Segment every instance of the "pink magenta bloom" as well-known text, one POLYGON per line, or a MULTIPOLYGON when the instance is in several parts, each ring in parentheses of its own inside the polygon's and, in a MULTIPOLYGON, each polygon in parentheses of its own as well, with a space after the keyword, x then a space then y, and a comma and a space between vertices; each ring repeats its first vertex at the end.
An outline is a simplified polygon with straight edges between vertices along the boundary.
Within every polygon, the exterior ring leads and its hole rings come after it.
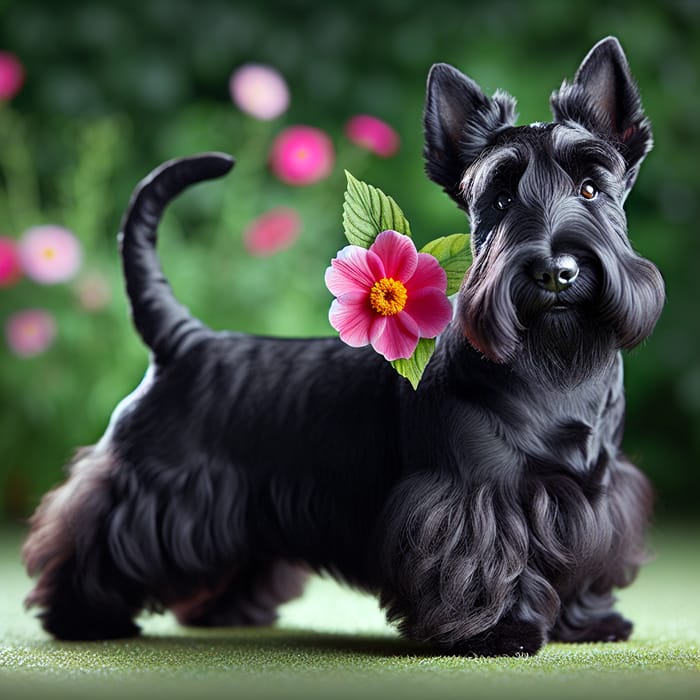
POLYGON ((282 75, 275 69, 269 66, 257 64, 247 64, 237 69, 231 76, 229 83, 229 89, 232 100, 237 107, 247 114, 264 121, 271 120, 283 114, 288 107, 290 99, 288 87, 282 75))
POLYGON ((10 100, 18 93, 24 82, 24 70, 22 65, 15 55, 7 52, 0 52, 0 100, 10 100))
POLYGON ((399 149, 399 136, 393 128, 378 118, 368 115, 358 115, 351 118, 345 126, 345 132, 350 141, 382 157, 392 157, 399 149))
POLYGON ((12 239, 7 237, 0 237, 0 288, 9 287, 16 283, 22 277, 22 272, 19 255, 16 242, 12 239))
POLYGON ((82 258, 82 253, 80 245, 74 234, 64 228, 51 225, 29 228, 23 235, 19 244, 20 259, 25 272, 32 280, 41 284, 52 284, 66 281, 74 277, 80 266, 82 258))
POLYGON ((56 325, 53 317, 49 312, 39 309, 30 309, 15 313, 8 318, 5 328, 6 342, 13 353, 21 357, 32 357, 45 351, 52 343, 56 334, 56 325))
POLYGON ((288 128, 279 134, 272 145, 270 160, 271 170, 284 182, 294 185, 307 185, 327 177, 331 173, 334 162, 334 151, 330 138, 321 130, 313 127, 303 126, 294 126, 288 128))
POLYGON ((369 344, 389 361, 411 357, 421 337, 429 338, 437 336, 445 329, 452 317, 452 307, 446 295, 447 281, 446 273, 432 255, 417 252, 413 241, 407 236, 390 230, 380 233, 368 250, 354 245, 347 246, 340 251, 326 272, 325 279, 327 287, 335 297, 329 313, 330 324, 339 332, 341 340, 354 348, 369 344))
POLYGON ((263 214, 254 220, 246 229, 243 234, 245 247, 251 254, 261 256, 268 256, 291 246, 298 237, 302 223, 299 214, 293 209, 285 207, 277 207, 263 214))

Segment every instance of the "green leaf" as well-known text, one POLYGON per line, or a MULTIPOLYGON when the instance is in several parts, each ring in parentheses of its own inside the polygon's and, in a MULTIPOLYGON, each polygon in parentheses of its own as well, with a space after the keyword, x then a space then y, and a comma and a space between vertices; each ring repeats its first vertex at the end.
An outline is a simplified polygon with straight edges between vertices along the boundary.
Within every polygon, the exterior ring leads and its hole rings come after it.
POLYGON ((469 234, 454 234, 441 237, 427 243, 419 252, 431 254, 436 258, 447 275, 447 296, 454 294, 458 291, 467 270, 471 263, 472 259, 469 234))
POLYGON ((407 359, 400 359, 392 361, 391 365, 395 368, 398 373, 407 378, 415 390, 417 388, 425 368, 429 361, 435 349, 436 342, 436 338, 421 338, 412 356, 407 359))
POLYGON ((386 195, 379 189, 355 178, 346 170, 347 186, 343 208, 343 226, 346 237, 350 243, 365 248, 369 248, 378 234, 385 230, 393 230, 411 237, 410 226, 402 211, 394 199, 386 195))

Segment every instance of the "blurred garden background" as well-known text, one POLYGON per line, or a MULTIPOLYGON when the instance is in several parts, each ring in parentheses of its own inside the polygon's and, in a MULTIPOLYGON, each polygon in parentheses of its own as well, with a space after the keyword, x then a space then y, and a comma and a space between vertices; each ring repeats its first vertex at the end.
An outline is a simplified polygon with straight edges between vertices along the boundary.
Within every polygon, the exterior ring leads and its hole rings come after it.
POLYGON ((657 142, 626 205, 634 247, 658 264, 667 282, 668 305, 651 341, 627 357, 628 424, 625 448, 656 484, 660 518, 697 517, 700 480, 700 315, 698 311, 700 172, 700 1, 622 2, 354 0, 351 4, 302 0, 121 0, 0 0, 0 523, 20 522, 30 513, 40 495, 59 480, 74 447, 98 440, 116 403, 140 381, 148 355, 130 326, 116 248, 119 221, 134 184, 162 160, 209 149, 235 154, 238 164, 229 178, 191 190, 168 211, 159 246, 164 268, 179 298, 211 326, 266 334, 303 336, 333 334, 326 317, 331 299, 322 277, 329 260, 344 243, 341 215, 346 170, 391 194, 403 208, 418 243, 468 229, 464 217, 423 174, 421 120, 426 76, 432 62, 450 62, 474 78, 490 94, 500 87, 519 98, 520 123, 549 119, 548 96, 576 68, 594 42, 611 33, 620 38, 638 82, 657 142))

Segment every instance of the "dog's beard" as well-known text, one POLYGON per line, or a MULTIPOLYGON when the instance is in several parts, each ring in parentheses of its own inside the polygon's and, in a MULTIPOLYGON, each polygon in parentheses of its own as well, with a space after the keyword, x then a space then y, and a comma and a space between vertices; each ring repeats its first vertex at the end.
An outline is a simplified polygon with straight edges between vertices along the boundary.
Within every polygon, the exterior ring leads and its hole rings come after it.
POLYGON ((511 249, 502 246, 491 254, 475 261, 460 292, 458 314, 464 334, 474 347, 495 363, 510 365, 533 380, 565 388, 573 387, 605 370, 612 361, 617 350, 634 347, 650 334, 663 306, 664 288, 660 273, 652 264, 627 249, 613 253, 605 250, 597 256, 594 251, 574 250, 581 267, 576 283, 555 298, 535 284, 518 261, 539 255, 539 250, 511 249))
POLYGON ((594 303, 600 284, 591 264, 582 269, 574 288, 556 300, 532 282, 529 276, 521 270, 510 276, 502 273, 496 277, 500 283, 488 284, 494 278, 481 270, 470 276, 461 291, 459 313, 463 330, 472 345, 493 362, 512 366, 514 370, 534 383, 566 389, 573 387, 605 370, 613 360, 617 346, 617 336, 611 321, 601 318, 594 303))
POLYGON ((532 318, 522 333, 520 347, 513 359, 513 366, 521 374, 536 382, 565 389, 570 389, 602 372, 609 367, 614 357, 616 344, 614 334, 596 319, 589 316, 579 309, 570 308, 565 310, 548 310, 532 318))

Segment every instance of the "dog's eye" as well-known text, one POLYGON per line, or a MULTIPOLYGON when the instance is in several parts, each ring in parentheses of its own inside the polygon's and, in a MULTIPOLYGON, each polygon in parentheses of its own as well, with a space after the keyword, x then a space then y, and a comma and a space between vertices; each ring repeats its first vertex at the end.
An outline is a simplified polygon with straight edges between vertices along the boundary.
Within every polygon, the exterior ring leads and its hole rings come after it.
POLYGON ((499 193, 494 201, 494 207, 499 210, 503 211, 509 208, 513 200, 509 193, 505 192, 499 193))
POLYGON ((580 196, 587 200, 591 200, 595 199, 599 191, 595 184, 590 180, 586 180, 581 186, 579 192, 580 196))

